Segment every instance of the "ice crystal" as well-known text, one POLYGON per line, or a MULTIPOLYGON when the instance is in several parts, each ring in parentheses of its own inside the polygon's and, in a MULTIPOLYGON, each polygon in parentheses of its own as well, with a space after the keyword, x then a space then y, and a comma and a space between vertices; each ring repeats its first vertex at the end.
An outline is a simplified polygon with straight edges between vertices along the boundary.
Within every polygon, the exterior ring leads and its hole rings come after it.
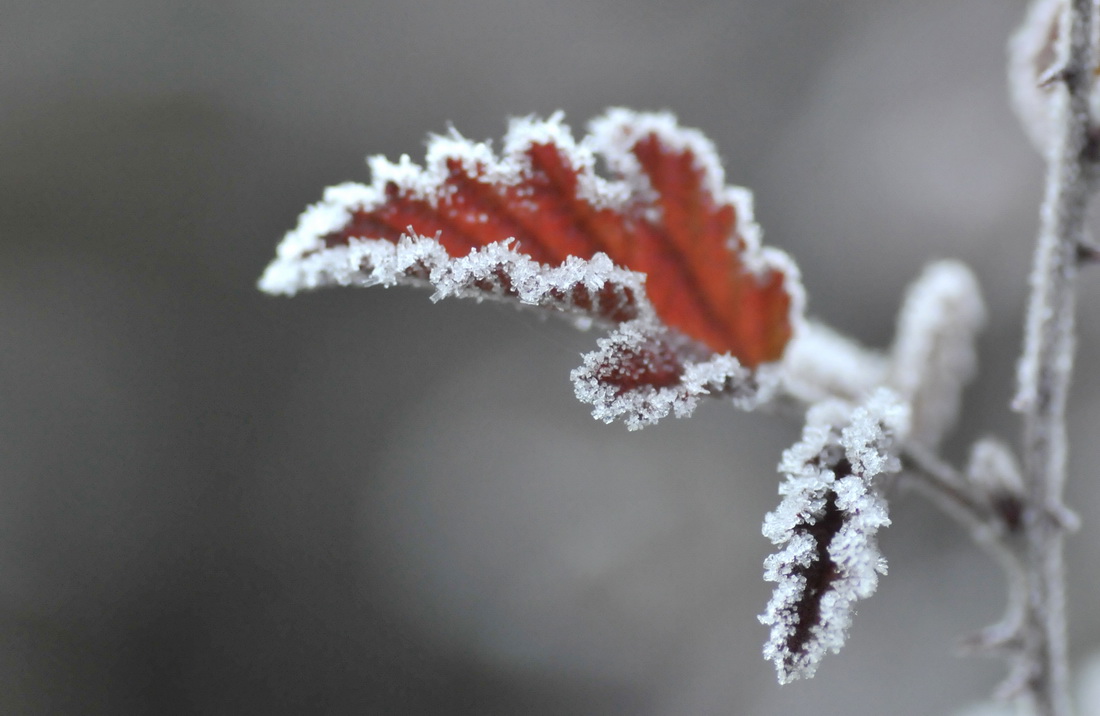
POLYGON ((900 469, 897 449, 908 428, 908 409, 891 390, 879 389, 862 405, 855 407, 837 400, 820 403, 809 411, 801 440, 784 453, 779 469, 787 478, 779 487, 783 499, 777 509, 766 517, 762 533, 782 549, 765 560, 765 579, 778 583, 760 622, 772 628, 763 655, 775 664, 780 683, 813 676, 825 653, 839 651, 845 640, 855 601, 871 595, 887 566, 877 547, 877 531, 891 522, 876 478, 900 469))

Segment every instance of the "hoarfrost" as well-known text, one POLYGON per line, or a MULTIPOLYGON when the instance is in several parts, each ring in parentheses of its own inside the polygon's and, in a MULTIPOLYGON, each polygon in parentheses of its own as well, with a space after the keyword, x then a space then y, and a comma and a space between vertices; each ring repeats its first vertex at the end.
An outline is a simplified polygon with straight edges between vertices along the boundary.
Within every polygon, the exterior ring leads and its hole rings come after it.
POLYGON ((726 184, 725 172, 719 155, 713 143, 701 131, 680 126, 675 116, 668 112, 643 113, 623 108, 611 108, 602 116, 591 121, 588 127, 589 133, 580 146, 604 158, 609 169, 623 177, 623 181, 606 183, 602 190, 624 191, 635 200, 647 198, 651 200, 656 196, 636 156, 631 150, 634 142, 647 135, 655 135, 663 146, 673 150, 689 152, 702 176, 704 187, 716 200, 734 207, 737 217, 736 235, 730 237, 730 249, 739 254, 746 267, 759 276, 770 270, 777 270, 784 275, 784 287, 792 299, 791 318, 796 322, 802 320, 805 296, 797 264, 784 252, 762 244, 762 230, 754 218, 754 201, 752 191, 743 187, 726 184), (744 241, 744 245, 738 245, 738 238, 744 241))
POLYGON ((782 363, 782 381, 784 391, 801 402, 812 405, 834 396, 853 401, 886 382, 889 366, 887 359, 880 353, 864 347, 819 322, 806 320, 795 334, 787 348, 782 363))
POLYGON ((908 290, 899 315, 897 332, 891 355, 889 383, 912 406, 912 421, 910 435, 911 440, 934 450, 957 419, 962 389, 975 373, 976 363, 975 339, 985 320, 985 309, 977 281, 970 269, 958 261, 939 261, 928 266, 908 290))
POLYGON ((785 452, 778 468, 787 476, 779 490, 783 498, 778 508, 766 517, 762 534, 782 549, 765 559, 765 579, 778 583, 760 621, 772 629, 764 650, 764 657, 775 664, 780 683, 812 677, 825 653, 838 651, 843 646, 855 602, 872 594, 887 566, 877 547, 877 530, 890 524, 886 503, 874 478, 900 470, 897 450, 908 429, 908 407, 891 391, 879 388, 863 405, 853 408, 851 404, 837 400, 823 402, 810 409, 801 440, 785 452))
MULTIPOLYGON (((645 297, 642 277, 638 274, 615 266, 605 254, 597 254, 587 261, 572 256, 558 267, 545 267, 512 248, 510 241, 487 245, 457 259, 452 259, 436 239, 411 234, 394 243, 384 240, 351 240, 348 246, 315 254, 293 264, 295 285, 389 286, 406 285, 434 288, 433 301, 451 297, 518 301, 522 305, 552 309, 574 314, 583 321, 594 316, 631 320, 639 316, 652 317, 652 309, 645 297)), ((270 291, 281 284, 286 265, 272 264, 262 282, 272 284, 270 291)))
POLYGON ((675 116, 668 112, 639 113, 623 108, 613 108, 589 123, 589 133, 582 144, 588 149, 605 157, 610 170, 626 178, 634 195, 652 200, 657 196, 645 177, 644 171, 631 149, 636 139, 651 134, 657 135, 663 146, 673 150, 690 152, 703 176, 706 188, 714 197, 727 199, 737 208, 740 215, 748 219, 740 228, 755 247, 759 247, 760 229, 752 220, 751 192, 739 187, 726 187, 724 171, 716 149, 712 142, 699 131, 679 126, 675 116))
POLYGON ((650 320, 640 319, 620 326, 606 337, 598 340, 598 349, 584 355, 583 364, 571 373, 576 396, 581 401, 592 405, 592 416, 606 423, 621 419, 631 431, 650 425, 671 414, 678 418, 691 416, 701 396, 728 395, 739 407, 750 409, 772 397, 778 382, 775 372, 762 369, 754 372, 745 368, 731 355, 701 354, 681 337, 650 320))
POLYGON ((291 295, 300 290, 318 288, 316 272, 300 273, 287 264, 307 259, 312 253, 333 250, 325 245, 323 237, 345 226, 352 211, 368 212, 383 207, 394 193, 436 205, 455 189, 446 182, 454 163, 469 175, 498 186, 516 186, 530 176, 532 169, 527 151, 534 145, 552 145, 576 174, 576 196, 585 200, 594 208, 622 208, 657 198, 632 150, 632 143, 649 134, 655 134, 664 148, 691 152, 706 189, 719 202, 727 203, 736 209, 737 227, 730 240, 744 239, 744 246, 731 246, 755 272, 773 269, 783 272, 795 303, 791 316, 799 316, 804 296, 796 266, 784 252, 760 246, 761 231, 753 218, 752 193, 745 188, 726 185, 722 166, 714 145, 698 130, 681 127, 671 113, 642 113, 616 107, 590 123, 590 134, 577 143, 559 111, 546 120, 529 117, 512 120, 504 140, 504 150, 498 157, 487 142, 473 142, 452 129, 447 135, 430 135, 424 167, 418 166, 405 154, 395 163, 380 155, 368 158, 372 184, 346 183, 328 188, 322 200, 308 209, 280 244, 276 258, 259 284, 263 291, 291 295), (595 173, 597 154, 622 178, 609 181, 595 173))

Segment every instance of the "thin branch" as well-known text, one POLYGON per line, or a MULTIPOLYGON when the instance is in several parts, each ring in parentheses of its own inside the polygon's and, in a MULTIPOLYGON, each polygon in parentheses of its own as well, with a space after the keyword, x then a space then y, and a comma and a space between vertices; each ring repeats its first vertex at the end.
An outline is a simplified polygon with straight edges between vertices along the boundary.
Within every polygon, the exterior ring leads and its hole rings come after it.
POLYGON ((1002 531, 998 518, 988 505, 972 488, 957 470, 918 444, 909 444, 902 456, 903 464, 913 478, 908 484, 927 498, 946 513, 971 532, 977 542, 984 544, 994 541, 994 536, 1002 531))
POLYGON ((1026 636, 1029 585, 1025 563, 1026 550, 1021 548, 1017 526, 993 505, 986 496, 975 491, 975 486, 953 467, 920 445, 914 444, 906 447, 902 463, 907 469, 908 484, 968 530, 975 542, 992 556, 1004 568, 1008 594, 1004 613, 999 621, 963 639, 961 646, 968 652, 982 652, 1003 657, 1009 661, 1009 674, 997 690, 997 695, 1006 698, 1018 692, 1031 671, 1027 656, 1022 650, 1026 636))
POLYGON ((1043 716, 1070 715, 1066 634, 1063 555, 1064 527, 1050 515, 1062 513, 1067 451, 1065 412, 1071 378, 1075 340, 1074 309, 1079 247, 1086 245, 1085 220, 1095 151, 1089 140, 1089 94, 1093 86, 1092 31, 1094 0, 1068 0, 1061 26, 1064 41, 1062 62, 1054 76, 1058 83, 1052 94, 1053 141, 1048 154, 1048 173, 1031 282, 1031 295, 1026 322, 1024 349, 1019 368, 1019 390, 1012 406, 1023 415, 1023 462, 1029 501, 1024 517, 1029 585, 1025 653, 1033 667, 1021 689, 1036 714, 1043 716))

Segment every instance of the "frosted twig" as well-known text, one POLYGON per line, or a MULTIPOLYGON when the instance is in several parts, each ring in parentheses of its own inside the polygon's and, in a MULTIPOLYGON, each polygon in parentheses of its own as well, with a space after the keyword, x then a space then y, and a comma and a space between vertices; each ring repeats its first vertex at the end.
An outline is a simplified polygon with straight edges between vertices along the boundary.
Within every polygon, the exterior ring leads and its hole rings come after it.
POLYGON ((910 443, 903 454, 906 483, 926 497, 970 532, 975 542, 994 558, 1004 569, 1008 594, 1004 613, 1000 620, 964 638, 961 646, 967 651, 983 652, 1006 658, 1009 663, 1009 673, 996 692, 999 697, 1008 698, 1019 694, 1033 671, 1025 649, 1027 625, 1029 584, 1026 563, 1026 546, 1022 541, 1015 499, 1011 509, 998 489, 984 490, 973 470, 975 459, 972 455, 969 474, 965 476, 922 446, 910 443))
POLYGON ((1063 547, 1064 526, 1050 516, 1061 513, 1066 463, 1065 409, 1071 378, 1075 338, 1074 313, 1078 247, 1084 245, 1086 209, 1096 151, 1089 139, 1089 95, 1093 85, 1092 36, 1094 0, 1066 0, 1059 32, 1059 64, 1052 76, 1056 81, 1051 97, 1051 140, 1047 154, 1048 170, 1031 282, 1031 296, 1026 320, 1024 349, 1019 366, 1019 388, 1012 407, 1023 414, 1023 463, 1028 502, 1023 518, 1029 587, 1024 652, 1032 667, 1020 690, 1036 714, 1044 716, 1064 716, 1070 713, 1065 614, 1063 547))
POLYGON ((905 474, 911 478, 904 483, 919 492, 972 533, 976 541, 982 544, 990 543, 990 534, 997 532, 996 517, 955 468, 943 461, 921 445, 912 443, 907 445, 902 455, 903 466, 908 470, 905 474))

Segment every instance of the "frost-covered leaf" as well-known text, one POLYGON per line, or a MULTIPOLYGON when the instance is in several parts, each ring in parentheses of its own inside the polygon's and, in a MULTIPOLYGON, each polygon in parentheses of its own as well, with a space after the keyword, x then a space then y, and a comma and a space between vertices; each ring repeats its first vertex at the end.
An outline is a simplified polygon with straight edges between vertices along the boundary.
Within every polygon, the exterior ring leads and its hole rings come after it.
POLYGON ((891 356, 889 383, 912 407, 910 439, 933 450, 957 419, 963 386, 973 377, 976 367, 976 337, 985 320, 985 309, 977 279, 966 265, 956 261, 940 261, 928 265, 908 290, 899 315, 897 332, 891 356))
POLYGON ((347 252, 346 275, 330 277, 344 284, 382 285, 409 284, 435 288, 432 300, 454 297, 512 300, 528 306, 575 312, 579 321, 590 320, 589 316, 598 315, 610 321, 627 321, 653 313, 645 300, 642 275, 614 266, 606 255, 598 254, 589 261, 569 256, 558 266, 548 267, 535 262, 525 254, 516 250, 511 239, 474 249, 461 258, 451 258, 438 239, 414 234, 400 237, 395 243, 353 240, 342 251, 347 252), (370 273, 363 271, 369 265, 370 273))
MULTIPOLYGON (((603 254, 619 267, 645 275, 645 289, 658 320, 720 353, 728 352, 749 367, 778 359, 791 335, 792 306, 799 301, 796 270, 783 253, 759 247, 759 230, 751 217, 751 196, 746 190, 727 186, 713 147, 699 132, 679 127, 669 114, 637 114, 620 108, 593 122, 589 136, 576 143, 559 114, 546 121, 513 120, 499 158, 487 144, 470 142, 455 134, 430 139, 425 168, 413 164, 406 155, 396 165, 380 157, 371 158, 372 185, 344 184, 329 189, 324 200, 307 211, 279 248, 278 255, 260 282, 264 291, 286 293, 328 285, 422 282, 423 272, 378 274, 372 251, 349 252, 348 248, 368 242, 396 245, 404 235, 435 237, 448 258, 457 259, 512 238, 511 250, 528 256, 538 266, 557 267, 571 257, 588 260, 603 254), (596 175, 596 159, 601 159, 617 177, 609 181, 596 175)), ((573 310, 615 324, 625 319, 617 313, 604 313, 581 302, 573 310)))
POLYGON ((571 373, 578 399, 593 405, 593 417, 609 423, 621 418, 630 429, 637 429, 656 422, 671 413, 678 417, 690 416, 701 396, 729 395, 739 407, 749 409, 771 398, 778 384, 777 373, 765 367, 751 372, 730 356, 702 352, 685 338, 654 323, 643 321, 628 322, 598 341, 598 349, 586 355, 583 364, 571 373))
POLYGON ((582 326, 594 322, 610 326, 636 321, 647 330, 618 332, 579 368, 578 394, 593 403, 598 416, 624 415, 637 426, 669 412, 686 415, 698 394, 747 392, 732 388, 731 380, 754 382, 750 370, 780 360, 801 316, 802 293, 796 267, 782 252, 761 247, 748 191, 727 185, 712 144, 697 131, 680 127, 670 114, 640 114, 617 108, 591 123, 589 136, 576 142, 558 114, 545 122, 529 118, 512 121, 499 156, 488 144, 468 141, 455 133, 431 138, 423 168, 403 157, 396 164, 379 157, 371 158, 372 184, 343 184, 328 189, 322 202, 306 210, 260 281, 262 290, 283 295, 325 286, 416 285, 434 287, 436 299, 449 296, 501 299, 572 314, 582 326), (673 373, 642 371, 629 383, 600 383, 644 355, 657 355, 673 373), (597 161, 607 167, 613 178, 596 174, 597 161), (626 338, 644 335, 644 344, 632 344, 626 338))
POLYGON ((760 622, 772 628, 763 655, 775 664, 780 683, 813 676, 825 653, 839 651, 845 640, 855 602, 872 594, 887 566, 877 547, 877 531, 891 522, 876 477, 899 471, 898 450, 908 428, 908 409, 891 390, 879 389, 859 408, 838 400, 820 403, 809 410, 801 441, 785 451, 779 469, 787 478, 779 488, 783 499, 778 509, 766 517, 762 533, 782 549, 765 560, 765 579, 778 583, 760 622))

